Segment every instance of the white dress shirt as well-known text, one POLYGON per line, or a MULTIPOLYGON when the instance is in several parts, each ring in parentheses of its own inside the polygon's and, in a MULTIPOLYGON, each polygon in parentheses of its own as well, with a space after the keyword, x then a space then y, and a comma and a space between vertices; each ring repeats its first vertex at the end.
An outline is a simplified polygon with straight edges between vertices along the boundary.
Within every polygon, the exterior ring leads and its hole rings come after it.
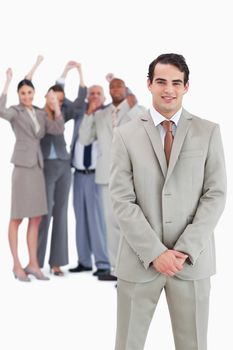
POLYGON ((113 124, 113 128, 117 126, 119 122, 119 121, 125 113, 127 113, 128 110, 130 110, 127 100, 128 99, 124 99, 119 105, 115 106, 112 103, 111 106, 111 116, 113 124))
POLYGON ((163 115, 161 115, 152 105, 149 110, 153 121, 156 127, 158 128, 163 146, 164 148, 165 130, 161 124, 164 120, 168 120, 173 121, 172 128, 172 132, 174 137, 177 128, 178 122, 180 118, 182 110, 182 108, 175 114, 170 119, 166 119, 163 115))
POLYGON ((35 132, 38 133, 40 129, 40 125, 37 119, 36 114, 34 108, 30 109, 31 108, 26 108, 33 123, 34 124, 35 132))
MULTIPOLYGON (((84 161, 84 148, 85 146, 83 145, 77 140, 75 144, 74 154, 73 163, 76 169, 81 170, 85 170, 84 161)), ((91 157, 91 164, 88 169, 90 170, 94 170, 96 167, 97 158, 98 152, 98 141, 94 141, 92 144, 91 157)))

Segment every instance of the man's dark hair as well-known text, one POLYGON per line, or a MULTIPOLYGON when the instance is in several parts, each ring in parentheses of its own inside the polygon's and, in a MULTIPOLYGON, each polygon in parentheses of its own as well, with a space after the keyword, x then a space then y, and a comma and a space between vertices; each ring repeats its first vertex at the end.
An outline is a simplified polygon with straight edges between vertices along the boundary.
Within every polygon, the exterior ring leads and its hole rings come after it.
POLYGON ((18 84, 17 88, 17 92, 19 92, 20 88, 24 86, 28 86, 32 88, 34 90, 35 90, 34 86, 31 81, 32 80, 25 79, 21 80, 18 84))
POLYGON ((52 91, 56 92, 60 92, 64 93, 64 89, 61 85, 57 84, 56 84, 52 86, 48 89, 48 92, 52 90, 52 91))
POLYGON ((158 63, 164 64, 168 64, 172 65, 176 67, 182 72, 184 72, 184 85, 188 82, 189 78, 189 69, 186 63, 185 58, 181 55, 173 53, 168 53, 170 54, 162 54, 150 63, 147 76, 151 83, 152 83, 154 75, 154 71, 155 67, 158 63))

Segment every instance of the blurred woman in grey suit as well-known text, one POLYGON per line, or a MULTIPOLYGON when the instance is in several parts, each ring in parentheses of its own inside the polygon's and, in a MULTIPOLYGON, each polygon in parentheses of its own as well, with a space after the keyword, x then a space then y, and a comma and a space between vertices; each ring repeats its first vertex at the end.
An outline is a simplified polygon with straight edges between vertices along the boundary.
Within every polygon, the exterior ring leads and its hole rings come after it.
POLYGON ((9 224, 9 242, 11 251, 13 258, 13 272, 16 278, 21 281, 30 281, 28 275, 32 275, 40 280, 47 280, 40 269, 37 258, 37 245, 38 229, 42 215, 47 214, 47 205, 43 172, 43 159, 40 147, 40 140, 46 133, 59 134, 64 131, 64 124, 59 105, 54 93, 50 92, 49 98, 50 98, 55 110, 55 120, 48 119, 45 111, 39 109, 32 104, 35 91, 32 82, 26 79, 22 80, 18 85, 19 104, 6 109, 7 91, 12 78, 12 70, 9 68, 6 73, 6 81, 0 100, 0 117, 5 119, 10 122, 16 138, 16 141, 13 154, 11 161, 14 165, 12 177, 12 189, 11 216, 9 224), (27 239, 29 262, 26 268, 23 269, 18 256, 18 230, 23 218, 28 218, 27 239))

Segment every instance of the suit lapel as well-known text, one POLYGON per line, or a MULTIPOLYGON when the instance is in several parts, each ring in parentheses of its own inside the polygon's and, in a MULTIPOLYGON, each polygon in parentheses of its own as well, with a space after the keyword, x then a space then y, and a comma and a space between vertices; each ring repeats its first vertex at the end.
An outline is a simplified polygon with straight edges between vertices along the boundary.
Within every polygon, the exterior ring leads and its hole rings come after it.
POLYGON ((155 126, 153 121, 149 114, 148 114, 140 118, 144 121, 143 125, 148 135, 153 148, 160 165, 164 177, 166 177, 167 171, 167 165, 164 151, 163 149, 161 140, 160 135, 158 130, 155 126))
POLYGON ((31 135, 32 132, 34 136, 35 135, 34 126, 30 116, 27 110, 24 106, 20 104, 20 105, 17 106, 17 108, 20 112, 21 117, 23 121, 22 126, 27 133, 31 135))
MULTIPOLYGON (((27 118, 27 122, 30 124, 31 130, 33 134, 33 135, 37 137, 38 134, 37 134, 35 130, 35 126, 27 108, 24 107, 25 115, 27 118)), ((38 115, 35 109, 35 113, 37 120, 38 124, 39 122, 40 128, 40 129, 38 133, 42 130, 42 123, 40 118, 38 118, 38 115)), ((34 109, 34 106, 33 107, 34 109)))
POLYGON ((130 109, 130 108, 126 100, 124 100, 119 106, 120 109, 118 113, 117 124, 116 126, 119 126, 120 125, 122 120, 130 109))
POLYGON ((179 155, 186 136, 189 128, 191 124, 192 117, 187 111, 183 110, 180 119, 178 123, 177 128, 174 139, 171 152, 169 164, 167 173, 166 180, 168 179, 174 169, 176 163, 179 155))
POLYGON ((106 123, 109 130, 111 134, 113 133, 112 120, 111 109, 112 111, 112 104, 111 104, 102 111, 101 112, 101 113, 105 113, 104 123, 106 123))

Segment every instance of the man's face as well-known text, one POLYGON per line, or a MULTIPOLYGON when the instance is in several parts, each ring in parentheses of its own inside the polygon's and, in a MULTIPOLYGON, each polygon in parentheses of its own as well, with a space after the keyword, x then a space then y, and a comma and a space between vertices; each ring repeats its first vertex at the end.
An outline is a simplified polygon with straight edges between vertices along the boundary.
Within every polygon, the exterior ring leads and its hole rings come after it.
POLYGON ((175 66, 168 64, 163 64, 159 63, 155 66, 153 80, 151 83, 148 79, 148 87, 151 92, 153 100, 153 106, 159 113, 168 118, 171 118, 182 106, 183 95, 187 92, 189 86, 187 82, 184 86, 184 72, 182 72, 175 66))
POLYGON ((93 103, 95 104, 97 109, 101 107, 104 103, 105 99, 103 90, 101 86, 94 86, 90 87, 88 92, 88 96, 87 98, 89 103, 93 103))
POLYGON ((126 88, 125 84, 122 80, 118 79, 113 79, 110 83, 109 87, 109 91, 112 98, 113 103, 118 104, 122 102, 126 97, 126 88))

